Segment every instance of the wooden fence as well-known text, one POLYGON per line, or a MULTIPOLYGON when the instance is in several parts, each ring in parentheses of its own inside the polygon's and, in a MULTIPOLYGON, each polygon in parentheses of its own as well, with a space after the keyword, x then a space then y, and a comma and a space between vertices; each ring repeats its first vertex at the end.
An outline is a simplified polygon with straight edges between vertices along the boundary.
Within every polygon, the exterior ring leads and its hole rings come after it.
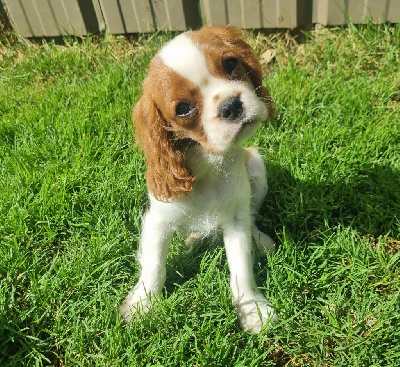
POLYGON ((342 25, 349 22, 364 23, 368 18, 375 22, 400 22, 400 0, 0 0, 0 11, 7 16, 15 30, 24 37, 34 37, 68 35, 82 35, 95 34, 103 31, 107 28, 111 34, 120 34, 150 32, 160 29, 165 30, 184 30, 190 28, 197 28, 203 25, 215 25, 232 24, 244 28, 295 28, 306 24, 319 23, 325 25, 342 25))

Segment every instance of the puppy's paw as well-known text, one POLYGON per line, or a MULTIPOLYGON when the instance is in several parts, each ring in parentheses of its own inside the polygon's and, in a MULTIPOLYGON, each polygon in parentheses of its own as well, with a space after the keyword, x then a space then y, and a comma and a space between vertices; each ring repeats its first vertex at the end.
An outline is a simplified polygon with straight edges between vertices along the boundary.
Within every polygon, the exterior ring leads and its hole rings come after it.
POLYGON ((185 243, 187 247, 187 254, 190 254, 193 250, 195 246, 201 237, 200 233, 194 232, 195 233, 191 233, 189 237, 186 238, 185 243))
POLYGON ((276 252, 276 246, 274 241, 267 235, 261 231, 254 225, 253 225, 252 229, 252 233, 253 237, 258 249, 261 256, 265 256, 267 252, 272 253, 276 252))
POLYGON ((265 324, 267 328, 271 326, 279 320, 274 309, 268 305, 267 300, 259 301, 253 301, 244 302, 237 305, 239 321, 243 330, 258 334, 259 334, 265 324))
POLYGON ((131 292, 122 303, 120 307, 119 312, 121 316, 126 323, 130 323, 133 319, 140 319, 140 316, 144 315, 150 310, 152 303, 150 298, 146 295, 142 295, 131 292))

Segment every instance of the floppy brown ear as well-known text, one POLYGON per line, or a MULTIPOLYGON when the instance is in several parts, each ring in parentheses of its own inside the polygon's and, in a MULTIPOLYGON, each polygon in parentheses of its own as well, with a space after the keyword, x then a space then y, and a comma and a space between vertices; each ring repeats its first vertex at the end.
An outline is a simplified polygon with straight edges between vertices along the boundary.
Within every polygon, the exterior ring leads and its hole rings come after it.
POLYGON ((251 81, 255 89, 257 96, 267 105, 269 113, 268 119, 272 120, 275 116, 275 110, 273 102, 268 89, 262 85, 262 68, 251 46, 244 41, 242 36, 242 32, 239 28, 232 26, 223 26, 221 27, 216 27, 215 29, 227 45, 232 48, 239 51, 242 57, 242 61, 246 70, 247 74, 251 81))
POLYGON ((148 94, 144 94, 137 103, 133 110, 133 119, 135 130, 135 137, 138 144, 144 154, 147 166, 146 177, 147 185, 149 190, 158 200, 165 201, 170 201, 176 198, 186 196, 190 191, 193 185, 195 179, 191 174, 185 164, 185 158, 183 152, 178 149, 173 140, 172 133, 166 128, 167 124, 155 103, 148 94))

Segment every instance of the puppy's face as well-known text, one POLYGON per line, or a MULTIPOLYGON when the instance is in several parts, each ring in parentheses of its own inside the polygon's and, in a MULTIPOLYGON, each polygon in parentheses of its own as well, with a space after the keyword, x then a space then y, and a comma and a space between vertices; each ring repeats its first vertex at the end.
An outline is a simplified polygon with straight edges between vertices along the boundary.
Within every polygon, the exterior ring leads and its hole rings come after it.
POLYGON ((184 139, 200 144, 207 152, 221 154, 233 144, 239 143, 254 132, 259 122, 267 119, 272 113, 268 91, 261 84, 261 68, 250 47, 240 37, 239 30, 230 27, 204 28, 200 31, 183 33, 164 46, 152 61, 144 87, 145 92, 149 94, 165 120, 165 128, 173 133, 173 139, 179 140, 184 139))
POLYGON ((144 83, 142 96, 134 108, 133 119, 135 127, 135 137, 145 156, 147 164, 146 178, 149 190, 157 199, 164 201, 174 200, 185 196, 190 192, 196 179, 187 165, 185 153, 187 147, 200 146, 207 153, 223 155, 232 145, 239 144, 255 130, 259 122, 273 117, 273 109, 268 90, 262 86, 262 76, 261 67, 250 46, 242 40, 240 29, 228 26, 207 28, 182 34, 165 45, 150 63, 148 75, 144 83))

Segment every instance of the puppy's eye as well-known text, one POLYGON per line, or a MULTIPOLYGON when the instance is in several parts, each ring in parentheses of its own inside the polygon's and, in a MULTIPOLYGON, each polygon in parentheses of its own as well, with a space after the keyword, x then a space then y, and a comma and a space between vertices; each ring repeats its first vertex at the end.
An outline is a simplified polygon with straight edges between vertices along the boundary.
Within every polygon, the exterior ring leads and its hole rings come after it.
POLYGON ((193 105, 188 102, 181 102, 177 105, 176 110, 176 115, 180 117, 185 117, 191 113, 193 111, 194 107, 193 105))
POLYGON ((238 59, 237 59, 233 57, 226 58, 228 59, 223 60, 223 65, 224 69, 227 74, 232 74, 238 67, 239 63, 238 59))

